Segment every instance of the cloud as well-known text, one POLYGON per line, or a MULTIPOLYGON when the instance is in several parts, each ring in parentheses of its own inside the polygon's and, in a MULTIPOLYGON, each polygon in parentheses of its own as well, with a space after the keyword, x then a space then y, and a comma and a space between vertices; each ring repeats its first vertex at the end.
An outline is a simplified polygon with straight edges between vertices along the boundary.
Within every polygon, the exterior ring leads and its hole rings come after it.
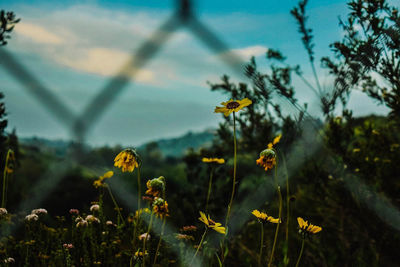
POLYGON ((263 55, 267 52, 268 48, 268 47, 260 45, 256 45, 254 46, 250 46, 238 49, 236 49, 230 50, 234 53, 243 58, 243 60, 246 60, 251 59, 249 58, 253 56, 256 57, 263 55))
MULTIPOLYGON (((56 56, 55 60, 64 65, 73 68, 73 69, 95 74, 99 74, 105 76, 112 76, 117 74, 130 58, 132 56, 128 53, 119 50, 97 47, 93 48, 87 49, 85 53, 80 57, 73 56, 71 57, 65 54, 56 56)), ((145 69, 141 69, 135 76, 136 81, 150 84, 155 82, 154 75, 152 71, 145 69)))
POLYGON ((40 44, 57 45, 58 45, 64 42, 63 38, 51 32, 45 28, 38 25, 33 24, 29 23, 25 23, 21 22, 22 23, 19 23, 15 30, 16 34, 20 35, 26 38, 28 38, 32 41, 40 44))

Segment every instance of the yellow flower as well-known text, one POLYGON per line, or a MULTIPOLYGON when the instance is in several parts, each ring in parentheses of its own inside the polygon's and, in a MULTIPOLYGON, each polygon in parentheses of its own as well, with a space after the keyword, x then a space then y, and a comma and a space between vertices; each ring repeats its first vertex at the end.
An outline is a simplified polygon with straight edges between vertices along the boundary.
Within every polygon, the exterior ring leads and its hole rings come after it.
POLYGON ((143 255, 143 252, 139 251, 136 251, 134 257, 136 258, 134 259, 138 259, 142 260, 143 258, 143 256, 148 256, 148 254, 147 249, 143 255))
POLYGON ((258 219, 265 220, 267 216, 268 215, 264 213, 257 210, 253 210, 252 213, 252 214, 258 218, 258 219))
POLYGON ((223 227, 221 223, 216 223, 215 221, 211 220, 209 214, 207 219, 206 215, 202 212, 200 210, 200 215, 199 220, 204 223, 207 227, 212 229, 222 234, 225 234, 225 227, 223 227))
POLYGON ((237 112, 243 108, 252 104, 252 101, 250 99, 246 98, 245 98, 241 100, 234 100, 230 99, 229 101, 221 103, 222 107, 219 107, 217 106, 214 111, 216 113, 224 113, 224 114, 226 117, 233 112, 237 112))
POLYGON ((299 226, 299 233, 303 235, 303 238, 307 235, 311 234, 309 233, 315 234, 321 231, 322 229, 321 227, 314 225, 313 225, 307 221, 304 221, 304 219, 300 217, 297 218, 297 219, 299 226))
POLYGON ((113 171, 109 171, 107 172, 102 176, 100 176, 100 178, 105 179, 111 178, 114 174, 114 172, 113 171))
POLYGON ((359 148, 354 148, 353 151, 353 153, 356 153, 361 151, 361 149, 359 148))
POLYGON ((153 203, 153 211, 158 218, 159 216, 162 220, 165 217, 169 216, 168 204, 167 201, 166 201, 161 198, 156 197, 153 203))
POLYGON ((279 143, 282 136, 280 133, 279 135, 274 138, 273 142, 268 144, 268 148, 271 149, 272 149, 275 144, 279 143))
POLYGON ((138 160, 139 160, 137 152, 133 149, 126 149, 122 151, 115 157, 114 162, 114 166, 120 168, 121 168, 122 172, 133 172, 134 169, 139 167, 139 165, 138 160))
POLYGON ((100 176, 98 180, 94 181, 93 184, 95 188, 103 187, 105 186, 104 181, 104 179, 108 179, 112 177, 114 175, 113 171, 109 171, 107 172, 102 176, 100 176))
POLYGON ((152 195, 154 197, 159 197, 161 194, 165 189, 165 178, 162 176, 158 177, 160 178, 155 178, 147 181, 146 185, 148 189, 147 190, 145 193, 148 195, 152 195))
POLYGON ((151 213, 150 209, 146 208, 143 208, 139 210, 136 210, 135 215, 135 217, 137 217, 143 214, 143 213, 147 213, 149 214, 151 213))
POLYGON ((103 187, 104 185, 102 180, 98 179, 99 180, 96 180, 93 182, 93 186, 96 188, 103 187))
POLYGON ((280 223, 279 219, 275 218, 271 217, 273 216, 268 216, 266 213, 258 211, 259 210, 254 210, 253 209, 252 214, 258 218, 261 223, 268 221, 268 222, 273 223, 280 223))
POLYGON ((268 148, 264 150, 260 153, 260 155, 259 159, 256 160, 256 164, 261 166, 264 167, 265 171, 269 171, 268 170, 273 168, 276 164, 276 153, 274 149, 273 148, 274 145, 280 142, 281 136, 282 135, 279 135, 274 138, 273 142, 272 142, 268 144, 268 148))
POLYGON ((224 164, 225 162, 225 160, 221 158, 207 158, 203 157, 202 160, 202 162, 207 163, 213 163, 224 164))

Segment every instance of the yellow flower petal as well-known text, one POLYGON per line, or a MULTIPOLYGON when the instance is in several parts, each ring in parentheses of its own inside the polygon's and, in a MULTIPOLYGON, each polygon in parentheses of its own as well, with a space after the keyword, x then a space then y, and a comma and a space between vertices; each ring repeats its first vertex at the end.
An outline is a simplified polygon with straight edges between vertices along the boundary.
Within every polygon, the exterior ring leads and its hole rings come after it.
POLYGON ((274 138, 273 143, 273 145, 277 144, 280 140, 282 136, 281 134, 279 135, 278 136, 274 138))
POLYGON ((201 221, 208 226, 209 226, 209 223, 207 218, 205 214, 201 211, 200 212, 200 216, 202 216, 198 219, 201 221))
POLYGON ((113 171, 109 171, 105 173, 102 177, 104 179, 111 178, 114 174, 114 172, 113 171))

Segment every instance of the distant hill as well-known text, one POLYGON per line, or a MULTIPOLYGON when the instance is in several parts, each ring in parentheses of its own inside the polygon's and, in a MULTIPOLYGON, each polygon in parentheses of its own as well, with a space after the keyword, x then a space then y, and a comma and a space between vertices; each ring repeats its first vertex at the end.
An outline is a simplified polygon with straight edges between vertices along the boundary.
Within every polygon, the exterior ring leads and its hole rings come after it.
POLYGON ((179 137, 173 138, 162 139, 146 143, 138 147, 139 151, 145 149, 147 145, 155 143, 160 150, 164 156, 171 156, 178 157, 184 154, 186 150, 190 148, 197 149, 201 147, 211 146, 215 131, 213 130, 207 130, 202 132, 194 133, 190 131, 184 135, 179 137))
POLYGON ((38 150, 45 153, 51 154, 62 157, 65 156, 68 151, 69 148, 72 144, 72 142, 59 139, 57 140, 52 140, 44 138, 37 137, 35 136, 36 137, 20 138, 19 139, 20 144, 26 147, 33 149, 38 150))
MULTIPOLYGON (((197 149, 201 147, 212 145, 211 144, 214 137, 214 130, 206 130, 202 132, 194 133, 190 131, 182 136, 173 138, 168 138, 156 140, 146 143, 138 147, 139 150, 143 150, 150 144, 156 144, 158 148, 164 156, 171 156, 178 157, 184 154, 185 151, 190 148, 197 149)), ((28 138, 20 138, 19 140, 21 145, 47 153, 55 155, 62 157, 66 155, 69 149, 73 144, 71 141, 59 140, 52 140, 44 138, 36 137, 30 137, 28 138)))

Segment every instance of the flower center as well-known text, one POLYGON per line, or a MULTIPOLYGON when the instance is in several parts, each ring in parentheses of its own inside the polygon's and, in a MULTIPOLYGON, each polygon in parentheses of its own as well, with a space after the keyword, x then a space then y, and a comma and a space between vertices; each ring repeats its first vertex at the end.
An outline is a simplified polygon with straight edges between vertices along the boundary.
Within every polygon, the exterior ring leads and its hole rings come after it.
POLYGON ((232 102, 228 103, 226 107, 229 109, 235 109, 241 105, 237 102, 235 101, 232 102))

